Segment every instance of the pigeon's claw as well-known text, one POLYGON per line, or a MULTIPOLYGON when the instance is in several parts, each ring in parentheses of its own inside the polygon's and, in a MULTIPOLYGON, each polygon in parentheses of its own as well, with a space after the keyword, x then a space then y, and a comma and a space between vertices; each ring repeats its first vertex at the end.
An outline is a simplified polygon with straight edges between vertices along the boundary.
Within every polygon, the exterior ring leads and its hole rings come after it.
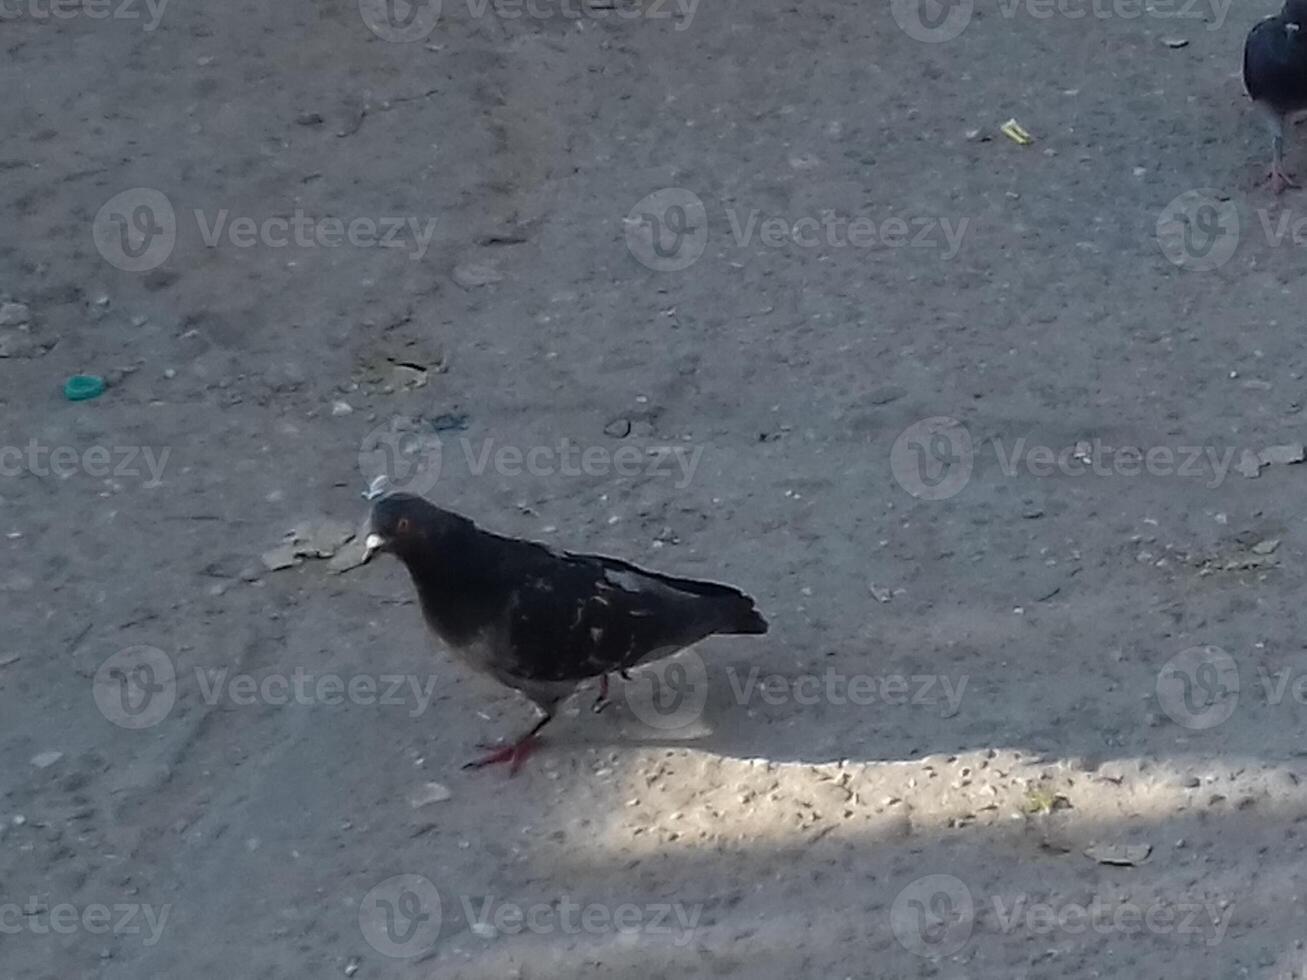
POLYGON ((608 674, 605 674, 600 677, 598 696, 592 706, 592 711, 596 714, 601 713, 610 703, 608 698, 609 690, 608 674))
POLYGON ((479 746, 491 750, 487 755, 464 764, 464 769, 478 769, 505 762, 509 763, 509 777, 516 775, 524 761, 539 746, 539 741, 533 733, 514 743, 496 746, 479 746))
POLYGON ((1267 180, 1273 193, 1279 195, 1287 188, 1298 188, 1302 186, 1294 180, 1292 176, 1284 171, 1280 165, 1273 163, 1267 176, 1267 180))
POLYGON ((552 713, 547 711, 534 727, 522 737, 511 743, 495 745, 480 745, 481 748, 490 750, 488 755, 464 764, 463 769, 479 769, 491 765, 508 762, 510 767, 510 777, 516 774, 525 760, 539 745, 538 733, 551 719, 552 713))

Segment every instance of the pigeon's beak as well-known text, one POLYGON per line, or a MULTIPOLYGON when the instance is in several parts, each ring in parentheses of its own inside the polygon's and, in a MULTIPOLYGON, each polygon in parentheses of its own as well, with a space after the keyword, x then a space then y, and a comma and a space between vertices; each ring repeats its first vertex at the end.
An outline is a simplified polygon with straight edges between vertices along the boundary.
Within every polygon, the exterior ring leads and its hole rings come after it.
POLYGON ((371 559, 374 554, 384 549, 387 543, 386 539, 381 535, 374 532, 367 535, 364 542, 365 548, 363 558, 365 562, 371 559))

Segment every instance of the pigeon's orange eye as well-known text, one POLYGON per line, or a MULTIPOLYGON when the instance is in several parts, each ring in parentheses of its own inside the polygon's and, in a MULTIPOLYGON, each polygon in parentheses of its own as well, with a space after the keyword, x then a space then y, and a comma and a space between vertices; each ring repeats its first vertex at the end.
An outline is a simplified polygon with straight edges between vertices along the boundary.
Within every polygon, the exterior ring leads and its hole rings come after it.
POLYGON ((408 518, 400 518, 397 524, 397 532, 401 534, 407 533, 410 527, 410 523, 408 518))

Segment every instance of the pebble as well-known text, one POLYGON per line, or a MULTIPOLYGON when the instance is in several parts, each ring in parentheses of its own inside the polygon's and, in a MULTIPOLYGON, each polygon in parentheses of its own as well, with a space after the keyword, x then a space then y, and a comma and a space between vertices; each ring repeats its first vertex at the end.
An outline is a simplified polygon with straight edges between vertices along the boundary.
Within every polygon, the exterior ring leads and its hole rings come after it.
POLYGON ((32 765, 39 769, 46 769, 58 762, 63 756, 62 752, 55 750, 50 750, 38 754, 30 760, 32 765))
POLYGON ((21 326, 30 322, 30 309, 26 304, 14 302, 6 302, 0 305, 0 327, 8 327, 21 326))
POLYGON ((333 401, 331 414, 336 417, 348 415, 353 413, 354 409, 348 402, 341 400, 333 401))
POLYGON ((465 288, 472 288, 481 287, 502 281, 504 275, 490 265, 474 263, 464 263, 456 266, 453 272, 453 277, 456 283, 465 288))
POLYGON ((498 937, 498 931, 495 926, 484 922, 475 922, 470 927, 472 932, 477 936, 484 939, 491 940, 498 937))
POLYGON ((631 423, 629 419, 625 418, 618 418, 611 421, 605 425, 604 430, 605 434, 617 438, 623 438, 629 435, 631 431, 631 423))
POLYGON ((409 798, 410 805, 415 809, 427 805, 445 801, 450 799, 452 795, 451 791, 441 783, 435 782, 427 782, 412 793, 409 798))

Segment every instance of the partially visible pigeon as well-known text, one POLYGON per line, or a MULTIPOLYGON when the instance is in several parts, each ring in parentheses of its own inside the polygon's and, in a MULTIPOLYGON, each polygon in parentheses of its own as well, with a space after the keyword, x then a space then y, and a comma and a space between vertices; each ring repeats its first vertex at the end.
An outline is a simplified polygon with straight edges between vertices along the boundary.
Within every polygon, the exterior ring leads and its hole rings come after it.
POLYGON ((1303 34, 1307 25, 1307 0, 1286 0, 1279 14, 1263 19, 1250 30, 1245 42, 1243 72, 1246 90, 1265 118, 1272 136, 1272 161, 1268 177, 1273 192, 1278 194, 1286 188, 1298 186, 1283 169, 1284 124, 1288 115, 1307 109, 1307 37, 1303 34))
POLYGON ((515 773, 558 706, 584 679, 601 678, 600 705, 607 692, 607 675, 668 656, 712 634, 764 634, 768 627, 749 596, 727 585, 661 575, 610 557, 561 553, 543 545, 484 532, 470 520, 413 495, 396 493, 375 501, 366 545, 369 556, 378 551, 392 552, 405 564, 415 584, 427 624, 464 663, 527 696, 543 715, 527 734, 467 766, 471 768, 507 761, 515 773))

